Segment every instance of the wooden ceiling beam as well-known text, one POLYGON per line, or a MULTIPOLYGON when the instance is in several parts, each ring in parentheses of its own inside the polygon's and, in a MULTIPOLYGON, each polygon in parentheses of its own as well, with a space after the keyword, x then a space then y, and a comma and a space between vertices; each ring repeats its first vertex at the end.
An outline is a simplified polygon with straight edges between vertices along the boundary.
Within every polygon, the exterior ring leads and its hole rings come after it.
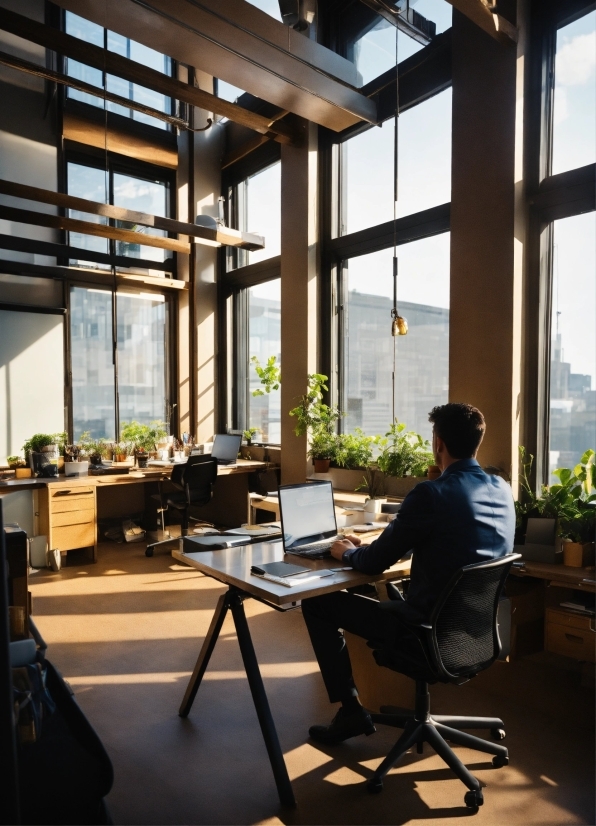
MULTIPOLYGON (((199 243, 207 241, 209 244, 235 246, 250 250, 264 249, 265 243, 264 237, 251 233, 242 232, 226 227, 212 228, 178 221, 174 219, 157 216, 107 204, 103 204, 85 199, 0 179, 0 194, 6 195, 74 210, 115 220, 123 221, 192 237, 199 243)), ((135 236, 132 242, 152 246, 159 246, 170 249, 174 248, 155 243, 150 243, 144 239, 168 241, 177 245, 182 242, 127 231, 129 235, 135 236)), ((105 226, 82 221, 78 223, 93 227, 103 226, 104 229, 111 229, 105 226)), ((180 252, 190 252, 186 243, 187 249, 175 249, 180 252)), ((130 241, 130 237, 116 239, 130 241)), ((72 228, 72 231, 86 232, 72 228)), ((30 213, 37 216, 42 213, 30 213)), ((63 230, 67 227, 55 227, 63 230)), ((87 234, 99 234, 91 232, 87 234)))
MULTIPOLYGON (((135 83, 185 103, 211 112, 265 135, 278 142, 287 144, 300 143, 301 137, 297 132, 285 124, 250 111, 190 85, 133 61, 6 9, 0 7, 0 28, 17 36, 30 41, 64 56, 135 83)), ((95 94, 101 97, 104 91, 96 89, 95 94)))
POLYGON ((509 44, 518 42, 518 30, 513 24, 493 10, 496 6, 488 0, 447 0, 452 6, 466 16, 491 36, 500 42, 509 44))

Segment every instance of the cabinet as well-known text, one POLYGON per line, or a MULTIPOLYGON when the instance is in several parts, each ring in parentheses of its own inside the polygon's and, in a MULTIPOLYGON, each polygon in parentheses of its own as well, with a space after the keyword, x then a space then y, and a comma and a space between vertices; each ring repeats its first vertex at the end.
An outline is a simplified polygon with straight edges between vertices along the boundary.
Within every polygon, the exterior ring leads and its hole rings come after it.
POLYGON ((62 552, 82 548, 89 548, 94 562, 96 558, 97 543, 96 488, 94 484, 70 484, 57 483, 49 485, 38 494, 39 532, 47 536, 49 549, 58 549, 62 552))
POLYGON ((594 617, 586 616, 573 612, 551 608, 547 608, 546 613, 545 638, 545 647, 547 651, 591 663, 595 663, 595 648, 596 634, 594 617))

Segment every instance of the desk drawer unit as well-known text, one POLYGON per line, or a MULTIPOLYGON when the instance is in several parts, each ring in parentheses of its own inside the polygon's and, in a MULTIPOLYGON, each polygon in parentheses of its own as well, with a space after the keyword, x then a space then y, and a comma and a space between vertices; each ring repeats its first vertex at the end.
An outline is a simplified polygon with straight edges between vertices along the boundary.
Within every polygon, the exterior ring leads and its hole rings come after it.
POLYGON ((596 658, 595 653, 596 638, 595 621, 593 617, 555 609, 547 609, 546 614, 545 641, 545 647, 548 651, 582 661, 594 663, 596 658))
POLYGON ((96 555, 96 488, 90 485, 68 486, 58 483, 49 486, 41 504, 42 518, 48 538, 49 547, 58 549, 63 552, 81 548, 93 548, 93 560, 96 555))

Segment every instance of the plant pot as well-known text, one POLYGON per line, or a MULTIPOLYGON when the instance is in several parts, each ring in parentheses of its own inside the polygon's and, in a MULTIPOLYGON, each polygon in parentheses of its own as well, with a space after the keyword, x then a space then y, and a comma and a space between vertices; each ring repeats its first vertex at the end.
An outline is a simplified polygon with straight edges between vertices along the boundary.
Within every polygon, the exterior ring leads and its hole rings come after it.
POLYGON ((140 468, 146 468, 149 457, 148 453, 143 455, 137 454, 136 458, 137 462, 137 466, 140 468))
POLYGON ((365 513, 371 513, 376 514, 381 513, 382 505, 387 503, 387 498, 386 497, 380 498, 369 499, 365 502, 364 509, 365 513))
POLYGON ((595 560, 595 543, 589 543, 563 542, 563 564, 567 566, 576 567, 585 567, 589 565, 593 565, 595 560))
POLYGON ((65 472, 66 476, 68 476, 76 474, 81 475, 85 475, 88 473, 88 469, 89 463, 86 461, 80 461, 76 462, 65 462, 65 472))
POLYGON ((314 469, 315 473, 324 473, 328 472, 330 464, 330 459, 313 458, 314 469))
POLYGON ((89 456, 89 460, 90 464, 94 466, 97 466, 101 465, 102 459, 101 455, 99 454, 93 454, 89 456))
POLYGON ((125 453, 117 453, 116 456, 116 461, 119 462, 126 462, 128 458, 127 454, 125 453))

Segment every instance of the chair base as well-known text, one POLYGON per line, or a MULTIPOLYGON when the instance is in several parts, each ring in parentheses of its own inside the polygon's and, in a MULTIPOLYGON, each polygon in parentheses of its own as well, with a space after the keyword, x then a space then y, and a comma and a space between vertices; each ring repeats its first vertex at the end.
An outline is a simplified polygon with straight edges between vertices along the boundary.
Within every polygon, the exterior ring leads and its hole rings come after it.
POLYGON ((403 729, 403 733, 374 773, 366 785, 371 794, 382 791, 384 778, 409 749, 416 746, 418 753, 422 753, 424 743, 428 743, 469 790, 465 796, 465 806, 476 809, 483 804, 483 795, 480 784, 449 746, 447 741, 493 755, 493 766, 500 767, 508 765, 508 750, 504 747, 467 733, 461 729, 490 729, 493 739, 502 739, 504 735, 504 723, 498 718, 470 717, 460 717, 445 715, 430 716, 428 688, 425 683, 417 683, 416 711, 409 711, 392 707, 381 707, 381 713, 370 712, 373 722, 403 729))

